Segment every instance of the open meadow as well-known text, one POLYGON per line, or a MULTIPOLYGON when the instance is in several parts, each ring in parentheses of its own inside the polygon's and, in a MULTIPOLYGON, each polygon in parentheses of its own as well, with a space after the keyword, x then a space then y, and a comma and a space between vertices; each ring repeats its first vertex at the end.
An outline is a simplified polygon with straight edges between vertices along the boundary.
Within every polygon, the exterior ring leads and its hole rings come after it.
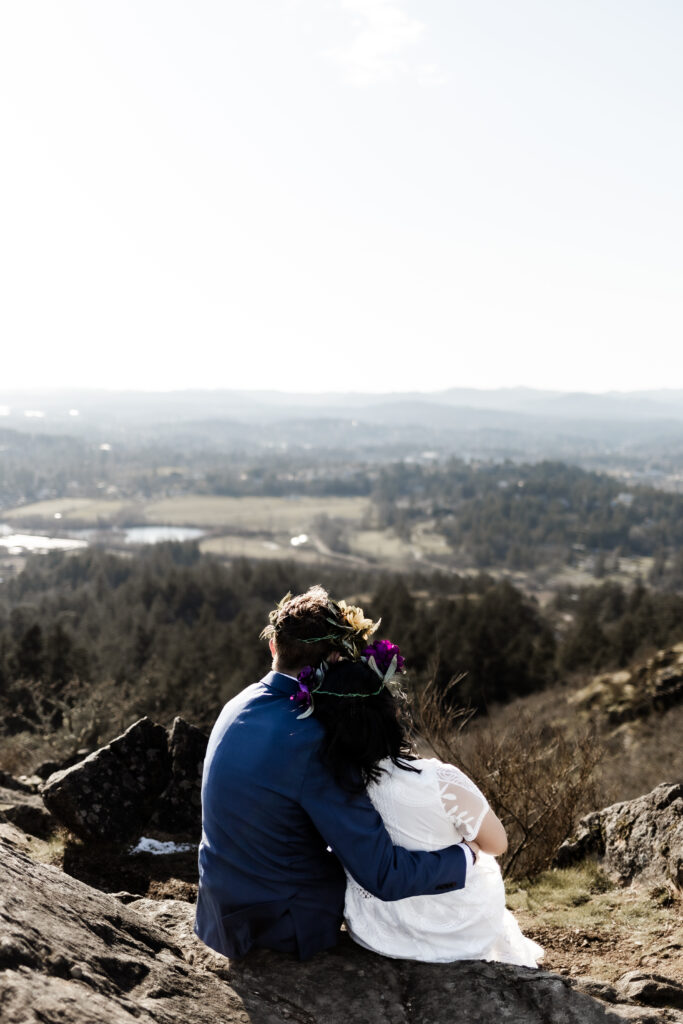
POLYGON ((156 524, 174 526, 191 526, 217 529, 222 527, 271 532, 290 531, 295 534, 309 530, 317 518, 324 515, 359 524, 370 514, 371 507, 367 499, 351 497, 236 497, 189 494, 150 501, 138 500, 123 501, 94 498, 63 498, 38 502, 5 511, 2 516, 10 523, 30 523, 35 526, 54 527, 56 515, 62 528, 83 524, 126 525, 156 524))

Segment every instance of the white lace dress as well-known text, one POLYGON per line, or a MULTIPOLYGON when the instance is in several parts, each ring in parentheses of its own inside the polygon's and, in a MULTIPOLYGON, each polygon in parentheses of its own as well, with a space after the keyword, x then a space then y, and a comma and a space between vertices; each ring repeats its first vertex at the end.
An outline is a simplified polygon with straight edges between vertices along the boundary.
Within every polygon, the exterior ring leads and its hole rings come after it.
MULTIPOLYGON (((385 903, 365 891, 347 874, 345 909, 346 926, 353 939, 361 945, 385 956, 432 962, 448 962, 467 959, 482 959, 535 967, 543 952, 540 946, 523 935, 515 919, 505 906, 505 893, 500 869, 494 857, 480 852, 475 867, 468 869, 465 888, 437 895, 418 896, 385 903)), ((486 799, 476 786, 457 768, 434 759, 422 759, 410 763, 421 770, 419 774, 402 770, 387 759, 380 763, 385 770, 379 782, 368 786, 368 795, 379 812, 394 843, 411 850, 436 850, 476 836, 489 806, 486 799)))

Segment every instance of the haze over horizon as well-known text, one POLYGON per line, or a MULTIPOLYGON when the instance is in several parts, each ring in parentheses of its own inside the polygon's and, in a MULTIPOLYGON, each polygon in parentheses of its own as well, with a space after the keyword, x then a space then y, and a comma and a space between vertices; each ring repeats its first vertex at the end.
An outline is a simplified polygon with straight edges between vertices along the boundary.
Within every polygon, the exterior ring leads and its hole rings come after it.
POLYGON ((4 286, 0 386, 9 390, 72 388, 149 391, 216 389, 392 393, 523 386, 572 393, 630 392, 683 386, 681 268, 683 145, 674 125, 681 122, 683 8, 664 0, 645 6, 633 0, 578 1, 570 6, 488 0, 472 6, 453 0, 266 0, 241 6, 201 0, 191 6, 159 0, 37 1, 0 9, 0 119, 7 156, 0 168, 1 272, 4 286))

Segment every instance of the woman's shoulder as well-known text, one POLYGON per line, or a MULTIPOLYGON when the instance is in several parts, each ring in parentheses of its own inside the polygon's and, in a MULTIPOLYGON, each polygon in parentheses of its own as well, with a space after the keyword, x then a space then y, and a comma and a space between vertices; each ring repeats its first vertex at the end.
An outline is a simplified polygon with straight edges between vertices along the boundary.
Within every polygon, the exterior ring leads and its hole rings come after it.
POLYGON ((428 773, 439 774, 452 774, 466 779, 467 777, 463 771, 455 765, 443 761, 435 757, 430 758, 417 758, 409 763, 428 773))
POLYGON ((396 780, 403 782, 407 776, 415 785, 420 781, 424 784, 434 785, 442 773, 443 769, 453 769, 454 773, 459 771, 452 766, 446 765, 437 758, 405 757, 398 757, 398 764, 388 757, 381 760, 378 766, 381 770, 384 777, 391 777, 396 780))
POLYGON ((419 758, 412 762, 414 766, 419 768, 424 777, 434 781, 441 787, 446 786, 455 786, 473 793, 481 792, 477 786, 464 771, 454 764, 444 762, 437 758, 419 758))

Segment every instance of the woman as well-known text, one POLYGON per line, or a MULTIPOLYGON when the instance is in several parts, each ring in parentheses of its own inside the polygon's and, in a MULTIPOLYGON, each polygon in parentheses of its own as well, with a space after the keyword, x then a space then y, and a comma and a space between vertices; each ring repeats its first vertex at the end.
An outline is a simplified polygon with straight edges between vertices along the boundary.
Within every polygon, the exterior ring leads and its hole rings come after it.
POLYGON ((386 956, 433 962, 448 962, 463 959, 484 959, 535 967, 544 950, 522 934, 512 914, 505 907, 505 894, 501 873, 495 858, 507 849, 505 830, 478 788, 458 768, 434 760, 413 757, 398 702, 387 686, 403 662, 397 647, 383 640, 364 650, 361 661, 339 661, 301 674, 309 709, 324 725, 323 757, 340 782, 352 791, 365 786, 394 843, 410 850, 437 850, 465 840, 474 852, 475 864, 469 869, 465 888, 434 896, 421 896, 385 903, 361 888, 350 875, 347 879, 345 915, 348 932, 357 943, 386 956))

